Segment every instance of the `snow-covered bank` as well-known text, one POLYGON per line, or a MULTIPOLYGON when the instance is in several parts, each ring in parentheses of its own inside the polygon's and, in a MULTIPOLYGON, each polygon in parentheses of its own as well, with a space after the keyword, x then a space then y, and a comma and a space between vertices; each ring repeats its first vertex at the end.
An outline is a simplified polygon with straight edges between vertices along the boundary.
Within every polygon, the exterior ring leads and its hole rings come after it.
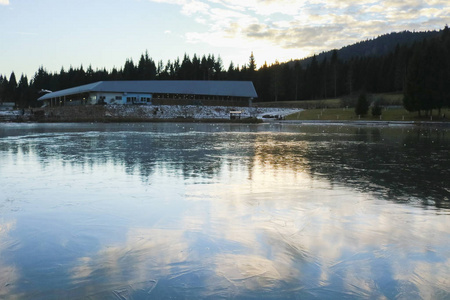
POLYGON ((22 115, 23 111, 21 110, 7 110, 3 111, 0 111, 0 122, 13 121, 17 119, 18 119, 18 117, 22 115))
POLYGON ((19 121, 62 122, 105 121, 142 121, 183 119, 206 120, 226 120, 230 119, 230 111, 239 112, 241 119, 254 118, 262 119, 266 118, 282 118, 302 109, 280 108, 240 107, 210 106, 152 105, 147 106, 123 105, 106 105, 104 106, 73 106, 33 109, 28 109, 16 111, 3 112, 1 121, 19 121))
POLYGON ((112 115, 127 117, 135 115, 142 116, 149 118, 169 119, 180 118, 207 119, 230 119, 230 111, 239 111, 241 114, 241 118, 263 118, 264 115, 278 116, 282 117, 299 111, 299 109, 275 108, 243 107, 237 107, 237 108, 221 106, 185 106, 177 105, 171 106, 167 105, 155 106, 110 106, 106 107, 108 112, 112 115))

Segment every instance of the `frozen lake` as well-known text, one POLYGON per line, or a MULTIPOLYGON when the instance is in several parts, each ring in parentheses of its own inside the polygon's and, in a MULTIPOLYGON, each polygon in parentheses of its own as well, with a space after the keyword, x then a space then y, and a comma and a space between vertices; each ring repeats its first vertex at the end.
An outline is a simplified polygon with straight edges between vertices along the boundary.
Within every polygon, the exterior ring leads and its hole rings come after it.
POLYGON ((170 124, 0 124, 0 299, 218 299, 450 299, 450 130, 431 128, 304 125, 170 124))

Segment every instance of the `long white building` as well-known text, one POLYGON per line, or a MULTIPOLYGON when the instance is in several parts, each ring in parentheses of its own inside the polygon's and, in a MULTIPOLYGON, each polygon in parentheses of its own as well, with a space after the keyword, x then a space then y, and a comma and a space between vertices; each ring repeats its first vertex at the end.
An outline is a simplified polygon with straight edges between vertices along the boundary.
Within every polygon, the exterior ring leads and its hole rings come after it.
POLYGON ((211 105, 231 105, 248 106, 258 96, 251 81, 164 81, 154 80, 152 81, 102 81, 58 91, 52 92, 38 98, 38 101, 43 101, 45 106, 89 105, 102 104, 121 104, 125 105, 138 104, 152 105, 153 104, 176 104, 180 105, 184 104, 211 105))

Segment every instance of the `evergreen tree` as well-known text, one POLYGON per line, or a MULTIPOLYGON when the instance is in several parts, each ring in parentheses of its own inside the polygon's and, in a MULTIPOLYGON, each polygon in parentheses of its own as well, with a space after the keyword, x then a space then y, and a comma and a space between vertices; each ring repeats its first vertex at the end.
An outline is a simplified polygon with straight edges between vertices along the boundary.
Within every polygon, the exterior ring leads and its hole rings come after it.
POLYGON ((255 89, 259 90, 258 91, 258 97, 260 101, 270 101, 271 97, 270 98, 271 77, 270 70, 266 62, 265 62, 263 66, 258 70, 258 77, 256 81, 255 89))
MULTIPOLYGON (((305 61, 304 66, 300 65, 300 61, 274 64, 270 66, 264 64, 258 71, 253 52, 251 52, 248 63, 240 68, 231 63, 225 72, 220 57, 216 58, 211 54, 200 57, 194 54, 192 61, 186 53, 182 61, 178 58, 165 64, 161 60, 156 64, 149 56, 147 51, 140 56, 139 62, 136 66, 131 59, 127 59, 122 69, 118 70, 114 68, 109 72, 104 69, 94 71, 90 65, 84 72, 83 67, 77 68, 72 67, 66 72, 63 67, 59 73, 48 73, 41 65, 31 81, 29 88, 36 92, 42 89, 54 91, 101 80, 150 80, 154 79, 169 80, 252 80, 261 101, 285 100, 319 99, 352 94, 356 91, 383 92, 393 92, 401 90, 404 92, 404 106, 411 111, 429 111, 450 106, 450 42, 450 31, 447 25, 440 33, 430 37, 428 41, 414 44, 402 43, 395 39, 404 35, 386 35, 383 42, 370 43, 362 42, 356 46, 363 50, 359 56, 351 56, 345 51, 351 48, 331 51, 314 56, 305 61), (389 53, 379 47, 383 44, 392 49, 389 53), (391 45, 394 39, 396 45, 391 45), (362 54, 372 52, 372 55, 362 54)), ((18 83, 3 76, 0 80, 0 101, 13 98, 22 102, 19 91, 12 97, 13 85, 19 90, 18 83)), ((416 34, 405 34, 409 37, 416 34)))
POLYGON ((299 100, 301 93, 301 83, 302 69, 301 65, 299 61, 296 61, 294 65, 294 77, 295 85, 294 100, 299 100))
POLYGON ((66 89, 70 87, 70 81, 68 77, 68 75, 65 71, 63 67, 62 67, 59 74, 58 79, 58 83, 59 89, 66 89))
POLYGON ((109 80, 120 80, 122 79, 121 72, 118 71, 117 68, 113 67, 112 71, 111 72, 108 77, 109 80))
POLYGON ((218 56, 217 60, 215 60, 213 68, 214 68, 214 80, 218 80, 222 78, 223 69, 223 65, 222 60, 220 56, 218 56))
POLYGON ((293 73, 295 71, 287 64, 282 64, 281 69, 281 73, 282 87, 280 93, 281 100, 285 101, 292 100, 294 99, 295 95, 295 77, 293 73))
POLYGON ((156 77, 156 72, 157 72, 155 63, 154 62, 149 56, 147 51, 146 50, 145 54, 142 54, 139 61, 137 69, 137 78, 140 80, 154 80, 156 77))
POLYGON ((436 38, 429 41, 425 41, 419 44, 415 45, 415 49, 409 65, 405 90, 404 95, 404 106, 409 111, 417 111, 419 112, 424 111, 429 115, 434 108, 440 110, 447 103, 449 74, 449 66, 447 56, 448 52, 436 38))
POLYGON ((185 53, 180 67, 179 74, 179 78, 182 80, 190 80, 194 79, 195 73, 194 66, 188 55, 185 53))
POLYGON ((85 83, 93 83, 94 81, 94 77, 95 73, 94 70, 93 70, 91 65, 89 65, 85 73, 85 83))
MULTIPOLYGON (((167 79, 165 72, 165 69, 164 64, 162 60, 160 60, 158 61, 157 70, 157 78, 161 80, 167 79)), ((168 77, 168 74, 167 75, 168 77)))
POLYGON ((133 60, 131 58, 126 60, 123 70, 123 78, 126 80, 137 80, 138 78, 138 72, 137 68, 134 64, 133 60))
POLYGON ((15 102, 18 100, 17 97, 17 83, 16 78, 14 72, 12 72, 10 76, 9 80, 6 86, 5 97, 7 102, 15 102))
POLYGON ((278 61, 274 61, 276 62, 270 67, 271 73, 270 92, 272 101, 277 101, 281 100, 278 98, 282 97, 282 74, 281 67, 278 61))
POLYGON ((8 83, 6 77, 3 77, 1 74, 0 77, 0 103, 2 103, 6 101, 6 92, 8 83))
POLYGON ((212 73, 209 67, 208 61, 207 60, 205 56, 206 55, 203 55, 201 61, 200 65, 201 73, 202 80, 209 80, 212 75, 212 73))
POLYGON ((249 58, 248 69, 251 73, 252 72, 256 71, 257 66, 256 65, 255 57, 254 56, 253 51, 252 51, 250 56, 249 58))
POLYGON ((235 67, 233 62, 230 62, 230 64, 227 71, 226 79, 229 80, 237 80, 239 79, 240 69, 239 71, 239 66, 235 67))
POLYGON ((321 99, 327 98, 328 94, 329 77, 330 71, 329 65, 326 56, 319 67, 319 74, 320 72, 319 79, 319 86, 318 90, 319 94, 319 98, 323 98, 321 99))
POLYGON ((24 107, 29 106, 27 105, 31 103, 31 99, 28 99, 29 93, 29 85, 28 81, 27 76, 22 74, 19 81, 17 89, 17 93, 18 97, 17 105, 20 107, 24 107))
POLYGON ((38 91, 43 89, 47 90, 51 90, 50 83, 51 76, 50 75, 44 68, 43 66, 40 66, 38 70, 35 74, 32 80, 32 84, 34 88, 34 89, 38 90, 38 91))
POLYGON ((307 80, 306 84, 309 88, 309 92, 306 96, 310 99, 318 99, 319 97, 320 83, 320 76, 318 60, 316 55, 313 56, 313 57, 310 65, 306 72, 307 80))
POLYGON ((202 74, 200 66, 201 62, 199 58, 198 58, 196 54, 194 54, 192 61, 192 70, 193 74, 192 77, 191 77, 187 79, 194 80, 201 80, 202 78, 202 74))
POLYGON ((338 75, 338 53, 336 49, 334 49, 332 53, 331 59, 332 77, 332 83, 333 95, 335 99, 337 96, 337 85, 338 79, 337 81, 338 75))

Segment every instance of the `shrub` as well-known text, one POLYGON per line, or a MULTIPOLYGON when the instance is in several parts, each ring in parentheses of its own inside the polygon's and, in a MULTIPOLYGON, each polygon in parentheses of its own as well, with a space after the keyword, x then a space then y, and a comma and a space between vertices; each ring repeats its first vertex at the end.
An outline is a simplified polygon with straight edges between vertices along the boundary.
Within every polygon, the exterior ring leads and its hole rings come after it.
POLYGON ((372 112, 372 116, 376 117, 377 116, 381 116, 382 112, 382 106, 379 105, 378 101, 376 101, 372 107, 371 114, 372 112))
POLYGON ((356 104, 355 111, 356 115, 360 115, 364 116, 367 115, 369 108, 369 104, 367 100, 367 98, 365 94, 361 94, 358 99, 356 104))

